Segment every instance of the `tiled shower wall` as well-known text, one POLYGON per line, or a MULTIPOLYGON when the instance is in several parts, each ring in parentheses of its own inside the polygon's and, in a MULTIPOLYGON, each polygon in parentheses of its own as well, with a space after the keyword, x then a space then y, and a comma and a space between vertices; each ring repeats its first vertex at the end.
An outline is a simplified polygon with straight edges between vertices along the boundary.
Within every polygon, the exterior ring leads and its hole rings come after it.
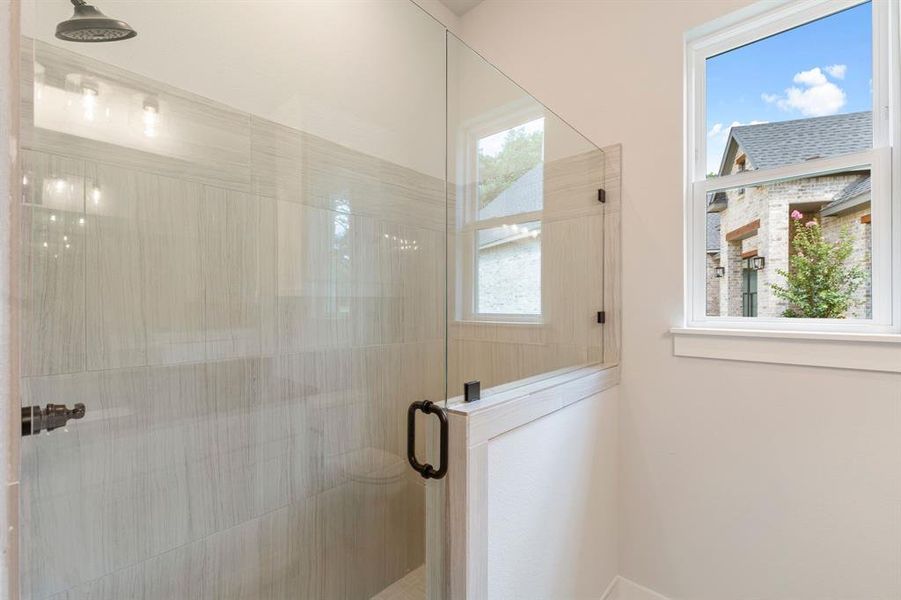
POLYGON ((410 401, 442 398, 444 391, 444 181, 257 118, 53 47, 37 43, 34 55, 47 74, 79 72, 128 88, 154 91, 166 109, 163 124, 179 135, 164 155, 34 125, 31 42, 23 63, 22 405, 84 402, 88 416, 63 430, 22 440, 21 555, 23 598, 270 598, 369 597, 424 562, 424 488, 404 463, 405 410, 410 401))

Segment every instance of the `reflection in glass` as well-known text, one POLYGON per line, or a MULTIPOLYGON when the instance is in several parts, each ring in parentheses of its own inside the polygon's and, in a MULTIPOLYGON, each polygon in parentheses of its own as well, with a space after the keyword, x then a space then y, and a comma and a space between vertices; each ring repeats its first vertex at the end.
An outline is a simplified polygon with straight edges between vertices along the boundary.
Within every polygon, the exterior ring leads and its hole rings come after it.
POLYGON ((477 311, 482 314, 537 315, 541 314, 541 224, 539 220, 522 224, 512 224, 478 231, 478 282, 477 311))
POLYGON ((448 34, 447 56, 448 114, 447 124, 448 222, 448 393, 452 398, 463 393, 463 382, 480 380, 482 390, 567 367, 605 360, 606 331, 595 321, 604 304, 604 253, 606 244, 607 206, 598 201, 598 190, 607 186, 605 154, 455 37, 448 34))
POLYGON ((478 202, 480 219, 540 210, 542 206, 542 167, 544 152, 544 117, 479 139, 477 144, 478 202))

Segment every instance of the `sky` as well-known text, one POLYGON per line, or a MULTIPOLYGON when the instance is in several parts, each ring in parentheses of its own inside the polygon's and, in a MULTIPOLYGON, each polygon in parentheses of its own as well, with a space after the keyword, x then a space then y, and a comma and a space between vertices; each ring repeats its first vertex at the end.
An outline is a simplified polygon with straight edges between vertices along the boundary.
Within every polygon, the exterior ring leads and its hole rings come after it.
POLYGON ((707 60, 707 173, 718 171, 730 126, 796 119, 872 110, 872 23, 871 2, 844 11, 731 51, 707 60))

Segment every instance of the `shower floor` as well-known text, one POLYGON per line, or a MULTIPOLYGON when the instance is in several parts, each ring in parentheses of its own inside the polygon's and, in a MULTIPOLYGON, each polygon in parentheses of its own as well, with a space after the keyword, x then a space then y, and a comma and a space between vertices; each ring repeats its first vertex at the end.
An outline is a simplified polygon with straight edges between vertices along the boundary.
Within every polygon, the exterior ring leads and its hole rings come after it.
POLYGON ((426 598, 426 588, 425 565, 422 565, 405 576, 392 584, 379 593, 373 596, 371 600, 422 600, 426 598))

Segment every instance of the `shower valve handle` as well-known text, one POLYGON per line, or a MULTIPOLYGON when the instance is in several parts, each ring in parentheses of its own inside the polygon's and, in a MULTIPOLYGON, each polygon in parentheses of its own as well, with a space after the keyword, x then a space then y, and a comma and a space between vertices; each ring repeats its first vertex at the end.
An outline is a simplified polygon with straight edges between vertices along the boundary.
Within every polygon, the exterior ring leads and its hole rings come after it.
POLYGON ((70 419, 82 419, 86 413, 86 409, 84 403, 76 403, 71 409, 63 404, 48 404, 44 407, 36 406, 22 407, 22 435, 25 436, 39 433, 43 431, 52 431, 66 425, 70 419))

